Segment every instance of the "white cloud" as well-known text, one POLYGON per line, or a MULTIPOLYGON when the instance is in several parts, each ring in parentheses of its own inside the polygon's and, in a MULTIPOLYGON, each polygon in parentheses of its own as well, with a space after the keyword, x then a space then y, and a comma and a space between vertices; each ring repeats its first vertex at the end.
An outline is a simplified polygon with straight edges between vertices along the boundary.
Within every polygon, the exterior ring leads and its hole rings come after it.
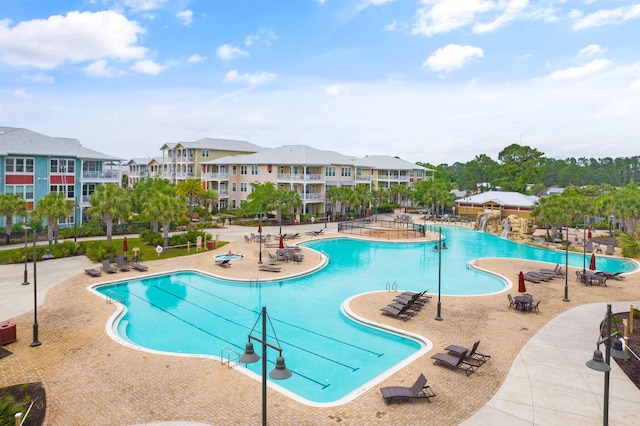
POLYGON ((586 57, 599 56, 604 54, 605 53, 605 49, 604 49, 598 45, 594 44, 587 46, 579 51, 578 56, 582 57, 586 57))
POLYGON ((17 89, 12 92, 12 95, 17 98, 28 99, 33 97, 33 96, 27 89, 23 88, 19 89, 17 89))
POLYGON ((336 84, 328 86, 325 89, 325 94, 326 94, 330 96, 337 96, 345 94, 349 92, 351 86, 350 85, 340 84, 336 84))
POLYGON ((254 34, 250 34, 245 38, 244 43, 247 47, 251 46, 259 41, 268 46, 270 46, 272 42, 278 39, 278 37, 275 32, 271 29, 264 28, 260 28, 258 32, 254 34))
POLYGON ((640 4, 636 4, 628 7, 621 7, 614 9, 602 9, 584 16, 579 13, 574 13, 571 15, 576 21, 573 26, 574 31, 593 27, 619 24, 631 20, 640 18, 640 4))
POLYGON ((200 55, 196 54, 195 54, 191 56, 190 56, 187 61, 189 63, 198 63, 203 62, 206 58, 200 55))
POLYGON ((495 6, 492 1, 482 0, 466 0, 462 1, 454 0, 421 0, 422 7, 418 8, 416 20, 412 31, 414 35, 421 35, 430 36, 448 32, 471 23, 477 14, 492 10, 495 6))
POLYGON ((503 13, 492 22, 485 24, 477 24, 472 27, 475 33, 484 33, 494 31, 505 25, 509 22, 519 17, 528 5, 528 0, 511 0, 507 4, 503 13))
POLYGON ((217 52, 218 57, 223 60, 231 60, 237 57, 248 56, 249 53, 229 44, 225 44, 218 47, 217 52))
POLYGON ((23 67, 33 67, 43 69, 52 69, 64 62, 81 62, 107 58, 126 60, 139 59, 145 56, 146 48, 136 45, 138 35, 144 34, 145 30, 134 21, 130 21, 124 16, 113 11, 93 12, 70 12, 65 16, 57 15, 47 18, 21 22, 11 28, 9 20, 0 20, 0 61, 12 66, 23 67))
POLYGON ((124 0, 124 5, 129 8, 133 9, 135 11, 147 11, 156 10, 162 8, 169 0, 124 0))
POLYGON ((188 26, 192 24, 193 18, 193 12, 190 10, 185 10, 177 13, 176 17, 183 25, 188 26))
POLYGON ((548 75, 545 79, 552 80, 565 80, 582 78, 598 72, 612 65, 611 61, 604 59, 596 59, 582 66, 572 67, 556 71, 548 75))
POLYGON ((249 85, 254 86, 265 83, 274 79, 278 76, 273 73, 264 72, 260 73, 248 74, 239 74, 237 70, 231 70, 226 74, 225 79, 226 82, 240 82, 245 83, 249 85))
POLYGON ((440 71, 449 72, 461 68, 474 58, 483 58, 483 50, 480 48, 468 45, 464 46, 454 44, 450 44, 437 50, 428 58, 423 62, 422 66, 433 71, 442 72, 440 71))
POLYGON ((138 61, 130 67, 131 70, 139 73, 151 75, 157 75, 161 73, 166 67, 162 66, 155 62, 151 60, 142 60, 138 61))
POLYGON ((640 78, 632 82, 630 86, 632 90, 635 90, 640 91, 640 78))
POLYGON ((121 74, 113 68, 108 66, 107 60, 101 59, 92 63, 83 69, 86 75, 93 77, 113 77, 119 74, 121 74))
POLYGON ((55 81, 54 77, 51 76, 46 74, 40 73, 35 73, 37 74, 23 76, 24 79, 32 82, 39 83, 50 84, 54 82, 55 81))

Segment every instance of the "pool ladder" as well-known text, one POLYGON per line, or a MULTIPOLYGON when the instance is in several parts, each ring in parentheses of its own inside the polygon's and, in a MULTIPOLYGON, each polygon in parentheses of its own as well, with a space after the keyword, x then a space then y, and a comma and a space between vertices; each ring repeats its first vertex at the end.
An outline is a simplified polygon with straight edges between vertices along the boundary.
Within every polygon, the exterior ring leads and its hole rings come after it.
POLYGON ((393 283, 389 281, 388 280, 385 287, 386 291, 390 292, 393 291, 397 291, 397 283, 395 280, 393 283))
POLYGON ((106 295, 106 302, 111 304, 114 302, 118 302, 124 305, 124 296, 110 290, 111 291, 106 292, 105 297, 106 295))
POLYGON ((234 365, 241 363, 239 360, 241 355, 233 349, 229 347, 223 347, 221 350, 220 360, 222 365, 227 364, 229 369, 233 367, 232 362, 233 360, 234 365), (226 357, 224 356, 226 352, 226 357))

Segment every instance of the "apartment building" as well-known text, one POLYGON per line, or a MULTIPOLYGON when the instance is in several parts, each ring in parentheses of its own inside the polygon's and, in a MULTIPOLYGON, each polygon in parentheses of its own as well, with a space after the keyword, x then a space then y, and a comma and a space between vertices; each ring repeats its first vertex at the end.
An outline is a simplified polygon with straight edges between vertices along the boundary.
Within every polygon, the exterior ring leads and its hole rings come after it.
MULTIPOLYGON (((0 194, 10 193, 17 194, 27 202, 28 212, 32 211, 39 200, 51 192, 59 192, 65 194, 65 198, 73 203, 75 207, 70 217, 59 222, 61 227, 68 227, 82 221, 83 209, 89 206, 89 197, 99 186, 109 182, 121 185, 121 176, 120 165, 124 160, 83 147, 77 139, 52 137, 21 128, 0 127, 0 194)), ((4 226, 5 217, 0 217, 0 226, 4 226)))

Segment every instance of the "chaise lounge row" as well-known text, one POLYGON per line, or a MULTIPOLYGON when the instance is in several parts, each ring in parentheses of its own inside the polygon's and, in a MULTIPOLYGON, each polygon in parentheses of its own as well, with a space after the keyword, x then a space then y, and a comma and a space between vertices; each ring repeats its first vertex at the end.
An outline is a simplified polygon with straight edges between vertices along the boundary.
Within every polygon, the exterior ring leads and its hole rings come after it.
POLYGON ((394 298, 393 302, 381 309, 383 315, 386 315, 401 319, 405 321, 418 314, 421 308, 428 302, 431 297, 426 295, 427 291, 421 292, 416 292, 408 291, 402 293, 394 298))
POLYGON ((437 353, 430 358, 435 359, 435 364, 444 366, 456 370, 462 370, 468 376, 474 372, 488 360, 492 356, 479 353, 477 351, 480 341, 476 341, 470 350, 469 349, 455 345, 450 345, 445 348, 448 353, 437 353))

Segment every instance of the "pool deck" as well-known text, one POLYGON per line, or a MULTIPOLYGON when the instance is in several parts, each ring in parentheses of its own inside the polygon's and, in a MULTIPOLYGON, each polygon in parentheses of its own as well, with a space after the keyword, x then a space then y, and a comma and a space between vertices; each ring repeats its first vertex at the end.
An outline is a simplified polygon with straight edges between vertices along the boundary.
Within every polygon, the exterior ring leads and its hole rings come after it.
MULTIPOLYGON (((383 291, 355 297, 349 308, 366 319, 426 336, 434 343, 434 349, 345 405, 330 407, 309 407, 270 389, 268 395, 268 417, 271 425, 384 425, 395 424, 482 425, 505 424, 522 425, 601 425, 604 375, 588 369, 584 363, 591 358, 598 335, 599 324, 610 301, 615 311, 628 310, 629 304, 640 305, 640 273, 631 274, 622 281, 608 280, 608 287, 585 287, 574 281, 575 274, 570 267, 568 283, 570 303, 562 302, 565 281, 561 277, 542 284, 527 283, 528 292, 541 301, 539 314, 525 314, 509 309, 505 293, 517 294, 517 289, 494 295, 471 297, 442 296, 442 321, 434 321, 437 294, 418 315, 406 323, 381 315, 379 309, 392 299, 394 294, 383 291), (451 343, 469 346, 480 339, 479 351, 493 357, 470 376, 435 365, 429 357, 451 343), (420 373, 424 373, 437 396, 429 403, 420 400, 386 406, 377 388, 395 385, 411 386, 420 373)), ((135 350, 118 344, 107 336, 104 327, 117 308, 87 290, 88 285, 145 275, 134 271, 92 278, 82 272, 92 264, 85 257, 38 262, 38 315, 40 347, 32 348, 33 284, 21 286, 24 265, 3 265, 0 286, 0 320, 17 324, 18 341, 3 347, 13 353, 0 360, 0 387, 40 380, 47 391, 47 425, 153 425, 171 421, 173 425, 260 424, 261 414, 261 386, 253 379, 209 358, 162 355, 135 350)), ((232 279, 271 279, 296 274, 321 266, 323 257, 305 248, 303 263, 285 263, 281 273, 258 271, 259 243, 244 243, 245 228, 233 227, 210 231, 233 243, 217 250, 180 258, 146 261, 150 274, 180 269, 194 269, 232 279), (215 266, 212 255, 243 252, 243 260, 233 261, 230 268, 215 266)), ((612 362, 609 417, 611 425, 640 425, 640 392, 612 362)), ((517 283, 517 272, 537 268, 541 263, 520 260, 480 259, 477 266, 499 273, 517 283)), ((323 227, 324 223, 287 228, 282 232, 299 232, 304 240, 314 238, 303 233, 323 227)), ((327 236, 337 236, 335 224, 328 224, 327 236)), ((278 227, 265 227, 265 233, 277 234, 278 227)), ((32 267, 29 263, 28 278, 32 280, 32 267)), ((263 246, 263 262, 269 259, 263 246)))

